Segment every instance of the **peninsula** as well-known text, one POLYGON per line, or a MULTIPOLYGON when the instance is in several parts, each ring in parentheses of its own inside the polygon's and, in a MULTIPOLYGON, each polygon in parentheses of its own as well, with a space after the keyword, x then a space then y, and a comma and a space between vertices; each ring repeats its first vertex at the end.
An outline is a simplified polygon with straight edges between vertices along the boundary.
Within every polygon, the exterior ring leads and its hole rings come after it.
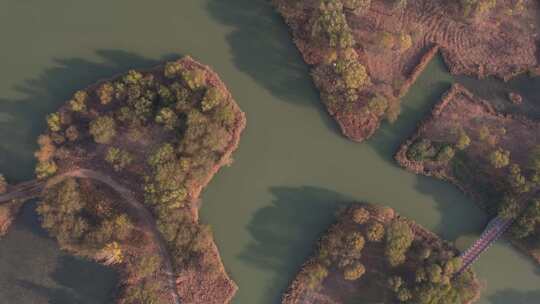
POLYGON ((238 287, 228 276, 222 264, 209 227, 198 222, 199 195, 215 173, 223 166, 232 162, 231 154, 238 146, 241 133, 245 126, 245 116, 215 72, 188 57, 146 71, 130 71, 125 74, 98 83, 78 92, 56 112, 47 116, 48 130, 37 139, 40 147, 35 154, 38 161, 36 168, 37 181, 11 186, 0 180, 0 204, 8 203, 10 208, 0 206, 6 228, 22 201, 36 197, 40 198, 37 209, 43 227, 58 240, 61 248, 75 255, 116 267, 120 275, 117 303, 189 303, 220 304, 230 302, 238 287))
POLYGON ((397 215, 393 209, 367 204, 355 204, 337 214, 337 220, 320 239, 314 254, 303 266, 283 297, 282 304, 321 303, 329 304, 352 303, 413 303, 417 304, 440 303, 471 303, 478 299, 480 294, 480 287, 475 275, 470 269, 460 274, 455 273, 461 268, 461 259, 457 257, 458 251, 447 242, 412 221, 397 215))
POLYGON ((519 0, 418 0, 414 1, 398 0, 272 0, 276 7, 290 27, 295 43, 302 54, 305 62, 312 66, 312 74, 314 82, 328 111, 338 122, 344 135, 355 141, 362 141, 373 135, 383 119, 394 121, 400 112, 399 99, 404 96, 433 57, 440 51, 451 73, 479 77, 495 76, 506 80, 521 73, 538 71, 540 54, 538 50, 539 14, 539 1, 519 0))
POLYGON ((476 97, 460 85, 455 85, 434 108, 430 117, 420 125, 417 132, 401 146, 395 157, 400 165, 415 173, 432 176, 449 181, 468 194, 486 211, 491 218, 499 218, 501 224, 510 230, 509 236, 513 243, 540 263, 540 123, 518 115, 503 114, 496 111, 489 102, 476 97))

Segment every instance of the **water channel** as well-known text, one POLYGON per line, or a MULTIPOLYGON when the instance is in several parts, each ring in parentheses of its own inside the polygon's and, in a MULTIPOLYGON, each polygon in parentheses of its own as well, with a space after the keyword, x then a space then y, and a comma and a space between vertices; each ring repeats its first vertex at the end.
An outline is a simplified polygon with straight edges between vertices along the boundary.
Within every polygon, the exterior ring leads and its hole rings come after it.
MULTIPOLYGON (((99 79, 133 68, 149 67, 165 60, 188 54, 209 65, 221 76, 248 117, 248 125, 232 166, 221 170, 203 194, 202 220, 212 226, 225 266, 240 288, 233 304, 279 304, 280 295, 310 252, 317 237, 332 221, 335 210, 345 203, 366 201, 389 206, 464 248, 482 231, 486 218, 470 199, 448 184, 405 172, 394 164, 391 157, 399 143, 413 132, 417 124, 454 80, 461 81, 484 96, 503 96, 510 89, 523 93, 527 102, 539 102, 540 81, 523 78, 504 85, 494 80, 481 81, 450 76, 440 58, 432 62, 404 100, 402 115, 395 124, 383 126, 374 138, 362 145, 344 139, 322 107, 305 66, 291 41, 287 29, 266 0, 115 0, 74 1, 2 0, 0 6, 0 169, 12 182, 31 178, 36 137, 44 127, 44 114, 53 111, 75 91, 99 79)), ((114 273, 106 268, 65 255, 39 226, 32 204, 28 204, 6 237, 0 243, 0 303, 27 304, 110 304, 116 281, 114 273)), ((473 266, 486 286, 479 304, 533 304, 540 300, 540 271, 524 256, 501 240, 473 266)))

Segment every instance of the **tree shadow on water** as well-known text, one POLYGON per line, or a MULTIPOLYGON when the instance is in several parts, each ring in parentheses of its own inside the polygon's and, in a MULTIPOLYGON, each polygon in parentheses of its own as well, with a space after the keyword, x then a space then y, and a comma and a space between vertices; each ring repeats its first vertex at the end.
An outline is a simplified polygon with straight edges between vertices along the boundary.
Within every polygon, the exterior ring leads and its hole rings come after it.
POLYGON ((70 98, 75 91, 82 89, 101 79, 110 77, 133 68, 148 68, 156 65, 163 61, 173 59, 181 56, 168 54, 157 60, 145 58, 139 55, 123 50, 96 50, 99 61, 92 61, 81 58, 73 58, 53 59, 53 67, 47 68, 37 77, 29 79, 18 85, 13 89, 24 97, 14 100, 0 97, 0 137, 2 141, 0 145, 0 171, 14 180, 20 180, 32 175, 34 163, 32 154, 36 147, 36 137, 45 129, 45 116, 49 113, 53 112, 61 105, 70 98))
MULTIPOLYGON (((306 186, 302 187, 274 187, 269 190, 275 196, 272 205, 259 210, 254 216, 247 227, 254 240, 242 253, 240 257, 244 260, 260 269, 274 274, 274 279, 266 291, 265 303, 278 303, 282 294, 301 266, 313 251, 316 240, 320 237, 322 232, 326 230, 335 220, 335 214, 337 210, 353 200, 333 191, 316 187, 306 186)), ((242 286, 238 292, 242 292, 242 286)))
POLYGON ((540 302, 540 290, 528 291, 520 291, 512 289, 504 289, 506 290, 499 291, 492 295, 488 297, 489 302, 493 304, 531 304, 540 302))
POLYGON ((237 67, 266 89, 269 93, 283 101, 302 106, 315 107, 318 111, 325 125, 333 132, 341 134, 337 125, 328 115, 324 106, 320 100, 318 93, 312 82, 308 65, 304 63, 303 59, 293 43, 292 38, 283 20, 268 0, 208 0, 207 9, 211 16, 223 24, 233 27, 232 32, 227 36, 227 40, 231 47, 234 62, 237 67))
POLYGON ((114 287, 117 280, 116 275, 113 270, 95 263, 70 256, 61 256, 58 262, 58 266, 52 274, 52 277, 57 286, 53 287, 40 285, 34 282, 24 280, 20 280, 16 283, 21 287, 47 299, 49 304, 96 304, 101 303, 105 304, 114 302, 114 287))
POLYGON ((14 298, 23 303, 74 304, 107 304, 113 302, 113 293, 118 281, 117 275, 113 269, 101 265, 97 263, 67 255, 59 251, 56 243, 41 226, 35 209, 37 204, 34 202, 25 204, 2 246, 12 247, 11 249, 3 247, 0 251, 0 258, 4 253, 7 260, 0 268, 4 270, 4 277, 0 284, 10 290, 2 290, 2 294, 10 304, 14 298), (15 233, 19 236, 14 240, 11 233, 15 233))

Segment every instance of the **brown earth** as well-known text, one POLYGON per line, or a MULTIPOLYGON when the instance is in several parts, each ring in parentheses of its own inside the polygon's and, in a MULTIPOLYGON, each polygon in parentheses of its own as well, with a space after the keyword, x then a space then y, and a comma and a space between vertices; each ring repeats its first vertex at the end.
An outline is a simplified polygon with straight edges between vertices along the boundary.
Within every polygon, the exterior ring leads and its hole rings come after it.
MULTIPOLYGON (((464 192, 470 196, 487 212, 493 214, 492 206, 494 202, 487 196, 480 192, 476 185, 481 184, 486 185, 491 189, 495 189, 508 174, 506 168, 496 169, 491 166, 487 157, 497 146, 509 151, 511 156, 511 162, 525 168, 528 163, 528 154, 531 149, 540 143, 540 123, 515 115, 500 114, 486 101, 477 98, 462 86, 456 83, 451 89, 434 108, 430 117, 420 124, 416 133, 401 146, 395 156, 398 163, 406 169, 415 173, 439 178, 451 182, 464 192), (455 176, 451 163, 430 160, 416 161, 407 158, 407 152, 412 144, 419 139, 428 139, 433 142, 450 143, 456 142, 458 129, 463 129, 471 139, 471 143, 465 150, 461 151, 469 159, 473 160, 475 164, 475 171, 474 184, 464 183, 455 176), (490 131, 487 138, 482 139, 480 133, 483 127, 490 131)), ((524 250, 540 264, 540 249, 532 247, 529 243, 524 241, 512 240, 515 245, 524 250)))
MULTIPOLYGON (((366 273, 357 281, 345 281, 340 270, 331 267, 328 277, 323 282, 321 287, 317 289, 308 288, 305 278, 311 264, 317 262, 318 251, 312 256, 303 266, 282 297, 282 304, 335 304, 350 303, 351 300, 373 303, 392 303, 391 296, 387 290, 386 286, 381 286, 378 282, 382 276, 388 275, 391 271, 385 258, 384 249, 384 242, 371 242, 367 241, 361 255, 361 262, 366 268, 366 273)), ((360 204, 364 208, 368 209, 373 219, 385 226, 395 219, 404 220, 411 228, 414 234, 414 242, 419 242, 433 250, 439 249, 453 252, 457 254, 457 250, 444 241, 440 237, 414 222, 399 215, 393 209, 367 204, 360 204)), ((350 215, 346 211, 337 218, 336 225, 353 232, 357 224, 350 220, 350 215)), ((474 279, 472 283, 475 295, 462 304, 470 304, 478 300, 480 296, 480 283, 473 273, 474 279)), ((414 269, 418 266, 406 261, 405 268, 414 269)))
MULTIPOLYGON (((358 61, 366 67, 373 83, 363 89, 354 108, 345 110, 328 105, 328 111, 338 122, 345 136, 355 141, 362 141, 371 136, 379 126, 382 118, 372 114, 367 114, 363 109, 367 101, 366 97, 375 94, 383 95, 392 103, 396 103, 408 90, 439 49, 451 73, 457 75, 468 75, 481 78, 495 76, 506 80, 520 73, 538 70, 540 57, 538 34, 539 29, 540 13, 538 1, 524 1, 524 11, 514 9, 512 17, 508 15, 509 9, 513 8, 515 0, 497 0, 497 6, 484 15, 466 19, 462 15, 458 1, 442 0, 427 0, 407 1, 407 5, 402 9, 392 9, 391 1, 379 0, 372 0, 370 9, 362 11, 352 11, 345 9, 346 20, 353 32, 356 42, 355 50, 358 55, 358 61), (406 50, 400 49, 398 41, 401 34, 412 35, 412 46, 406 50), (382 33, 387 33, 391 41, 390 46, 381 47, 382 33)), ((301 6, 292 9, 285 0, 273 0, 291 29, 294 41, 307 63, 315 69, 325 65, 324 61, 326 49, 313 42, 309 22, 319 1, 315 0, 304 0, 301 6)), ((324 91, 325 83, 316 83, 320 90, 324 91)), ((324 82, 332 83, 332 78, 324 82)))

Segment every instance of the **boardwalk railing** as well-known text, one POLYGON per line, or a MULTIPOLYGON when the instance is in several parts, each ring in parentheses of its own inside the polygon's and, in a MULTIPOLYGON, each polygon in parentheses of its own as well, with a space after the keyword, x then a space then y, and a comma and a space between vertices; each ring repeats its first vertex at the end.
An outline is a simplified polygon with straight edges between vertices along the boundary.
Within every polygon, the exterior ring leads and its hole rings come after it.
POLYGON ((462 262, 462 267, 456 272, 456 276, 462 273, 472 265, 479 257, 482 253, 489 249, 491 245, 501 237, 507 229, 512 225, 513 219, 509 219, 500 217, 496 217, 490 221, 481 235, 469 248, 460 255, 462 262))

